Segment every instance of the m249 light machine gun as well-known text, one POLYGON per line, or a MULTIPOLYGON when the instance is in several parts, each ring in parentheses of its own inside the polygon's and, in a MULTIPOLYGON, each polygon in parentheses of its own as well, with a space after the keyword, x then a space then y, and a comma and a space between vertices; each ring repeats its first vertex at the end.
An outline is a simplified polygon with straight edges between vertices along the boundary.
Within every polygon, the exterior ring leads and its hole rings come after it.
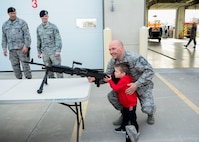
POLYGON ((37 63, 34 62, 32 58, 30 62, 26 61, 23 61, 26 63, 42 66, 42 69, 45 69, 45 74, 43 78, 42 82, 39 89, 37 91, 38 94, 40 94, 42 93, 44 84, 48 85, 47 84, 48 73, 49 71, 54 72, 61 73, 70 74, 71 76, 76 75, 83 77, 95 77, 95 83, 98 88, 100 85, 100 80, 104 78, 106 76, 108 76, 104 73, 96 70, 84 68, 79 68, 75 67, 74 69, 74 64, 81 65, 82 65, 82 63, 74 61, 73 60, 72 67, 65 66, 59 65, 53 65, 47 66, 43 64, 37 63))

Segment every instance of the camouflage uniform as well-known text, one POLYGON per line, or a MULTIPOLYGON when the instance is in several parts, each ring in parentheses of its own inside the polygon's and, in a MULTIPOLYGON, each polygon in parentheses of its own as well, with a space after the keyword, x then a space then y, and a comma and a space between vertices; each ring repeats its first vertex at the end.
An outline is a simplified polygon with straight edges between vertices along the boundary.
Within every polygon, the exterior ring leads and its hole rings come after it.
MULTIPOLYGON (((9 59, 11 62, 12 67, 14 71, 16 78, 21 79, 22 79, 22 73, 20 65, 20 61, 29 61, 30 57, 29 58, 29 53, 24 54, 23 52, 22 54, 22 48, 25 47, 30 47, 31 41, 31 39, 28 26, 26 22, 23 20, 19 18, 16 18, 14 21, 8 20, 3 24, 2 29, 2 45, 3 51, 7 50, 8 47, 9 53, 9 59)), ((29 79, 32 78, 31 71, 29 64, 22 62, 21 62, 23 69, 25 77, 29 79)))
MULTIPOLYGON (((37 48, 38 54, 42 54, 43 61, 45 65, 61 65, 61 57, 55 57, 55 52, 61 52, 62 44, 62 42, 60 34, 58 28, 53 24, 49 22, 45 25, 41 24, 37 27, 37 48)), ((54 78, 54 74, 53 72, 49 72, 48 74, 49 78, 54 78)), ((56 73, 58 79, 59 78, 63 78, 63 73, 56 73)))
MULTIPOLYGON (((109 62, 108 66, 107 67, 107 74, 112 74, 114 70, 114 64, 116 64, 122 62, 126 62, 128 63, 130 68, 131 74, 134 80, 133 81, 138 87, 136 91, 137 91, 139 100, 141 105, 142 109, 143 112, 150 115, 155 113, 156 108, 154 103, 154 99, 152 94, 153 84, 152 79, 154 74, 153 70, 151 66, 147 61, 147 60, 138 54, 129 52, 130 51, 125 51, 124 57, 122 61, 116 60, 112 58, 109 62)), ((112 91, 108 93, 108 98, 111 104, 118 110, 122 110, 123 107, 122 106, 119 102, 117 98, 117 93, 113 91, 112 91)))

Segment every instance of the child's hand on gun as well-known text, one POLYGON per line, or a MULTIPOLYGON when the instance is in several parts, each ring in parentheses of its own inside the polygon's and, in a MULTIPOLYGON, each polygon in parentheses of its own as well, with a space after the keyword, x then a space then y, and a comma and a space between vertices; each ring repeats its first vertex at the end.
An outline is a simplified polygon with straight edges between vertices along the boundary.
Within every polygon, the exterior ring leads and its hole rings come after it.
POLYGON ((104 77, 104 81, 107 82, 112 79, 111 75, 108 75, 104 77))

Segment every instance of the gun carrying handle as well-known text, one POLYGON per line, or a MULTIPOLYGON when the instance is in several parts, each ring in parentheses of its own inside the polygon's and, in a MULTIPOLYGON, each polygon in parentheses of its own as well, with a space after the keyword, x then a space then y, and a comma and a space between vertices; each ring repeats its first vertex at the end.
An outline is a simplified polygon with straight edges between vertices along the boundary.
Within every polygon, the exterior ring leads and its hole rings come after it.
POLYGON ((74 68, 74 64, 82 65, 82 63, 74 61, 73 60, 72 66, 72 70, 74 68))
POLYGON ((73 60, 73 64, 83 65, 82 64, 82 63, 74 61, 73 60))

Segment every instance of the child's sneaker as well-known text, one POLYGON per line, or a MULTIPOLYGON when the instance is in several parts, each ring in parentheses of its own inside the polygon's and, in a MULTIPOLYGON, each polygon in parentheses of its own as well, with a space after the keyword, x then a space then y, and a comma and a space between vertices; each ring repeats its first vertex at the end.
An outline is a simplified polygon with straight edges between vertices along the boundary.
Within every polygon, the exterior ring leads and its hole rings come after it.
POLYGON ((115 133, 119 133, 124 134, 126 133, 126 130, 125 130, 120 127, 115 129, 115 133))

